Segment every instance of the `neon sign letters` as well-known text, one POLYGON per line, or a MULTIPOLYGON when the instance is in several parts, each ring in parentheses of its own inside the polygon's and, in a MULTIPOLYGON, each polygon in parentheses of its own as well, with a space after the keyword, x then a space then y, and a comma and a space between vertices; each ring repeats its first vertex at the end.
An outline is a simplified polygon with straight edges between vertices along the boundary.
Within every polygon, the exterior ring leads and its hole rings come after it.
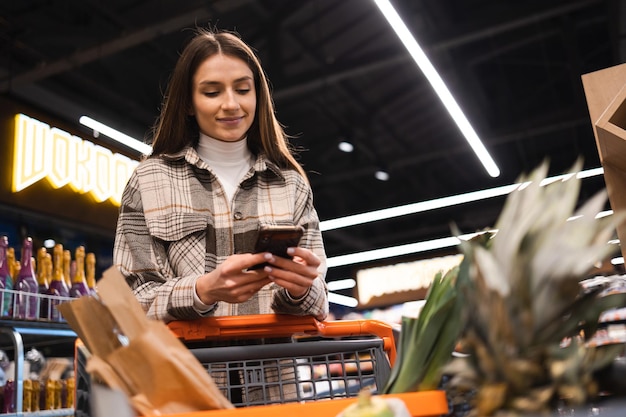
POLYGON ((98 202, 109 200, 119 207, 123 189, 131 174, 138 164, 138 162, 103 147, 69 134, 69 133, 22 114, 16 114, 15 120, 13 182, 12 187, 14 192, 18 192, 45 178, 55 189, 68 185, 77 193, 88 193, 98 202))

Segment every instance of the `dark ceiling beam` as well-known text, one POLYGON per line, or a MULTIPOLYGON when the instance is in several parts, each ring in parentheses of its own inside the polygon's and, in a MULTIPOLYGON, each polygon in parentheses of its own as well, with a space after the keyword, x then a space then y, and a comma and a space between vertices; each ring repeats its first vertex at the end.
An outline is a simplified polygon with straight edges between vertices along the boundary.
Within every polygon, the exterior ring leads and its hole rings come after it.
POLYGON ((34 69, 0 81, 0 93, 8 92, 13 87, 18 87, 25 84, 34 83, 41 80, 67 71, 138 45, 148 42, 162 35, 188 26, 190 22, 210 18, 208 11, 203 7, 178 16, 161 23, 141 29, 135 32, 122 35, 106 43, 84 50, 34 69))
MULTIPOLYGON (((534 137, 547 135, 555 132, 559 132, 584 126, 589 124, 589 120, 585 118, 579 118, 523 129, 517 130, 511 133, 495 137, 486 138, 486 142, 492 147, 506 144, 514 142, 522 142, 534 137)), ((472 151, 465 146, 457 146, 459 147, 445 149, 440 151, 417 155, 407 158, 400 159, 393 163, 393 167, 404 167, 422 163, 429 160, 435 160, 445 155, 454 153, 459 154, 470 152, 472 151)))
MULTIPOLYGON (((580 127, 589 124, 589 119, 572 119, 572 120, 555 123, 522 130, 496 137, 491 137, 486 140, 492 147, 513 142, 523 141, 533 137, 545 135, 553 132, 557 132, 580 127)), ((448 148, 432 152, 422 153, 405 158, 395 160, 391 163, 390 168, 392 170, 420 164, 456 154, 462 154, 472 152, 467 146, 459 146, 452 148, 448 148)), ((323 187, 342 182, 356 179, 362 177, 370 176, 376 167, 372 166, 362 166, 357 170, 353 170, 349 172, 336 173, 326 176, 317 176, 311 178, 311 182, 314 187, 323 187)))
POLYGON ((272 94, 276 101, 290 99, 308 93, 314 90, 352 78, 367 74, 405 63, 410 61, 410 57, 404 53, 387 59, 363 64, 357 64, 353 67, 332 73, 321 77, 317 77, 308 81, 299 83, 290 87, 278 89, 272 94))
MULTIPOLYGON (((322 68, 326 67, 326 57, 313 53, 314 49, 309 45, 302 38, 292 31, 287 31, 287 28, 282 28, 284 33, 288 36, 290 41, 297 45, 306 57, 311 60, 317 65, 322 68)), ((347 101, 350 101, 359 112, 364 115, 368 115, 372 113, 371 108, 362 102, 355 99, 357 95, 352 92, 345 86, 341 86, 341 88, 336 87, 337 91, 343 95, 347 101)), ((388 134, 407 149, 408 147, 405 141, 395 133, 388 134)), ((261 5, 257 3, 256 5, 261 13, 265 14, 268 12, 263 9, 261 5)), ((393 132, 393 128, 385 124, 385 127, 388 132, 393 132)), ((322 107, 326 108, 323 103, 321 103, 322 107)), ((276 100, 275 92, 274 94, 274 99, 276 100)))
MULTIPOLYGON (((554 8, 526 17, 495 25, 446 40, 438 42, 426 49, 431 53, 437 52, 461 46, 516 29, 534 24, 538 22, 588 7, 603 0, 585 0, 563 6, 554 8)), ((353 67, 321 77, 317 77, 290 87, 279 89, 274 92, 274 100, 289 99, 309 92, 316 89, 351 78, 364 75, 411 61, 410 55, 404 53, 387 59, 367 63, 357 64, 353 67)))
POLYGON ((513 30, 532 25, 542 21, 550 19, 574 12, 594 5, 605 1, 603 0, 584 0, 549 9, 518 19, 490 26, 483 29, 465 34, 461 36, 437 43, 435 48, 450 49, 465 44, 474 42, 503 33, 509 32, 513 30))

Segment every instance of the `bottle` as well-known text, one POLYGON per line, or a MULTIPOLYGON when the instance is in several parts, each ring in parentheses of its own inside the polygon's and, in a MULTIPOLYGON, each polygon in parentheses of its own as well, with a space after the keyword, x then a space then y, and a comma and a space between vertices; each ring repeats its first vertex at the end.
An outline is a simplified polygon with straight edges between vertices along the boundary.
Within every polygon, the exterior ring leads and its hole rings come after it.
POLYGON ((62 244, 57 243, 53 250, 53 272, 52 280, 49 285, 49 289, 48 293, 50 297, 51 313, 51 321, 61 321, 61 316, 56 306, 62 302, 64 297, 69 297, 69 289, 65 280, 63 271, 64 267, 63 260, 64 255, 62 244))
POLYGON ((96 277, 95 279, 96 262, 95 253, 88 253, 86 257, 86 279, 89 290, 91 295, 96 295, 96 277))
POLYGON ((33 384, 32 391, 32 411, 40 411, 40 394, 41 388, 40 381, 36 379, 31 380, 33 384))
POLYGON ((7 380, 4 386, 3 391, 3 396, 4 398, 2 412, 5 413, 15 413, 16 409, 15 398, 15 381, 11 379, 12 380, 7 380))
POLYGON ((15 296, 15 292, 16 288, 15 287, 16 283, 20 270, 20 261, 16 258, 15 254, 15 250, 13 247, 9 247, 7 254, 8 266, 10 270, 10 274, 13 279, 13 296, 11 310, 12 317, 16 317, 15 316, 17 310, 16 305, 17 300, 15 296))
MULTIPOLYGON (((72 260, 70 266, 69 272, 70 276, 70 280, 73 284, 73 282, 77 269, 77 264, 76 260, 72 260)), ((71 289, 71 286, 70 287, 71 289)))
POLYGON ((41 247, 37 252, 36 272, 36 276, 38 284, 38 291, 41 295, 47 293, 48 287, 48 282, 46 278, 45 272, 46 262, 45 260, 48 253, 45 247, 41 247))
POLYGON ((70 376, 65 380, 67 393, 66 402, 64 406, 64 408, 68 408, 73 409, 76 407, 75 394, 76 385, 76 381, 74 376, 70 376))
POLYGON ((71 254, 70 250, 64 250, 63 253, 63 273, 66 284, 69 290, 70 286, 71 288, 72 282, 72 276, 73 278, 71 267, 72 262, 71 259, 71 254))
POLYGON ((46 296, 49 290, 51 262, 51 256, 43 246, 37 253, 37 272, 38 292, 41 296, 40 298, 39 319, 50 320, 50 307, 49 300, 46 296))
POLYGON ((17 275, 19 271, 17 270, 16 269, 16 264, 15 251, 13 247, 9 247, 7 250, 7 263, 9 270, 9 272, 14 281, 15 282, 17 275))
POLYGON ((75 251, 75 255, 76 271, 74 276, 72 279, 72 284, 69 295, 76 298, 86 295, 89 295, 89 288, 86 281, 85 268, 85 250, 84 246, 78 246, 75 251))
POLYGON ((25 379, 22 381, 23 389, 23 394, 22 411, 27 412, 33 412, 32 405, 32 379, 25 379))
POLYGON ((23 241, 20 263, 20 269, 15 284, 15 290, 18 292, 15 294, 16 302, 15 301, 17 311, 14 317, 22 319, 35 320, 38 316, 38 298, 37 294, 38 284, 35 277, 35 273, 33 269, 33 243, 32 238, 28 237, 23 241))
POLYGON ((2 296, 0 299, 0 317, 11 317, 12 311, 13 295, 11 291, 13 288, 13 279, 10 273, 8 254, 8 236, 0 236, 0 289, 2 292, 2 296))

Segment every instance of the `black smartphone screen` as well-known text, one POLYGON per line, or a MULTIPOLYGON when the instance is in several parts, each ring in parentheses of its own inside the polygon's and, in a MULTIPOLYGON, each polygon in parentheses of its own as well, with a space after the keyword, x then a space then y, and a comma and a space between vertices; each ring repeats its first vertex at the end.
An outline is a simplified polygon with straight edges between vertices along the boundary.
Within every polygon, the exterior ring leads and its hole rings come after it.
MULTIPOLYGON (((304 228, 300 226, 263 226, 260 228, 255 247, 255 253, 264 252, 269 252, 277 256, 285 258, 291 258, 287 253, 288 248, 297 246, 304 232, 304 228)), ((259 264, 249 269, 258 269, 262 268, 267 264, 259 264)))

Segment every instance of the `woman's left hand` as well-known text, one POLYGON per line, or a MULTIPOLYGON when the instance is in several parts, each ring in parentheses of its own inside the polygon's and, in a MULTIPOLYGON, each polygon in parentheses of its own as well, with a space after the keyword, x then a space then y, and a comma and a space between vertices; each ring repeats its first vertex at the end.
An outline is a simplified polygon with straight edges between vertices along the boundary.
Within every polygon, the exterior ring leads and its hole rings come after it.
POLYGON ((298 299, 305 295, 319 274, 318 269, 321 262, 317 255, 309 249, 298 247, 288 248, 288 254, 294 258, 290 260, 279 256, 267 255, 266 260, 270 265, 263 268, 269 275, 269 279, 278 285, 286 289, 291 297, 298 299))

